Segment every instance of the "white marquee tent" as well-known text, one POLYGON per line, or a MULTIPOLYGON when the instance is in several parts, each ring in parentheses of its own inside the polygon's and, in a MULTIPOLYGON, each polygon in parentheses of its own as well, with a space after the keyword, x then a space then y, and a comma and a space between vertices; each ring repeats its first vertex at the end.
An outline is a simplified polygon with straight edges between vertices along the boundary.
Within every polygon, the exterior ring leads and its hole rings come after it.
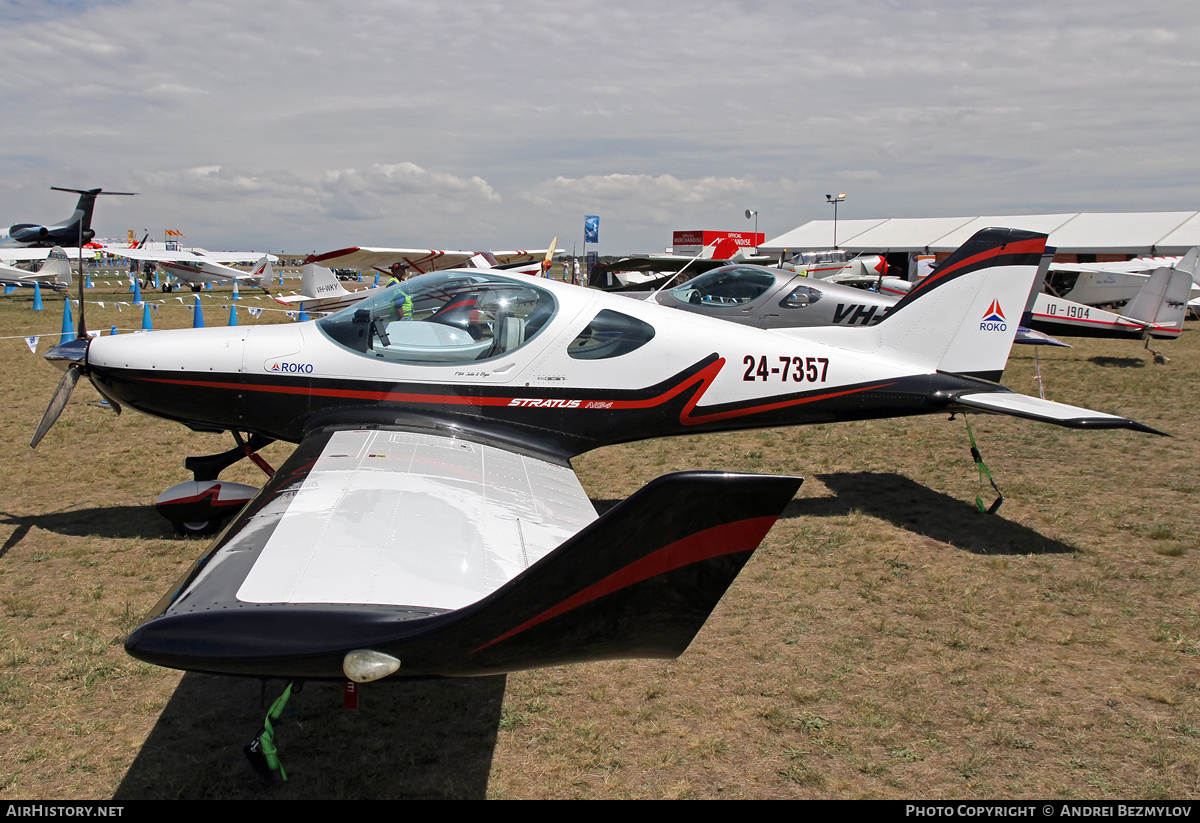
MULTIPOLYGON (((836 246, 850 251, 875 253, 904 252, 948 253, 954 250, 979 229, 990 227, 1020 228, 1048 233, 1048 245, 1056 247, 1060 254, 1132 255, 1180 255, 1200 244, 1200 212, 1083 213, 929 218, 852 219, 836 221, 836 246)), ((767 241, 759 248, 764 254, 827 249, 834 247, 834 220, 815 220, 767 241)))

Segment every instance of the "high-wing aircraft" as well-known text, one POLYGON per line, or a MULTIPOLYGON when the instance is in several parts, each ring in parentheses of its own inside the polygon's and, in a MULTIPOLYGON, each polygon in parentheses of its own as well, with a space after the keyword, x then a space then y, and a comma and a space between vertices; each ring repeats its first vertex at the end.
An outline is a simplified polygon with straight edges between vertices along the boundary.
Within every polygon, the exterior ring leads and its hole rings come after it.
MULTIPOLYGON (((99 188, 87 190, 51 187, 52 190, 76 193, 80 195, 76 207, 71 216, 60 222, 49 226, 35 223, 14 223, 0 238, 0 249, 9 249, 34 247, 39 248, 48 248, 56 246, 76 247, 91 240, 95 234, 90 226, 96 197, 102 195, 114 195, 133 196, 133 192, 106 192, 99 188)), ((7 255, 5 259, 18 259, 7 255)))
POLYGON ((606 444, 678 434, 948 412, 1000 413, 1079 428, 1154 429, 1125 418, 1013 393, 998 383, 1016 330, 1002 315, 1026 304, 1046 236, 1007 228, 982 230, 872 327, 773 331, 737 325, 553 281, 482 270, 449 270, 416 277, 321 320, 300 324, 197 329, 81 339, 55 348, 46 356, 66 372, 33 440, 43 437, 83 375, 111 402, 207 431, 250 435, 299 443, 297 450, 125 642, 133 656, 167 667, 239 675, 333 679, 486 674, 567 662, 626 656, 672 656, 680 653, 798 485, 796 480, 692 473, 663 477, 598 519, 568 465, 571 457, 606 444))
MULTIPOLYGON (((304 261, 332 269, 347 268, 363 270, 376 269, 383 272, 394 263, 404 263, 415 273, 425 273, 464 266, 480 253, 473 251, 371 247, 360 247, 354 246, 317 255, 311 255, 304 261)), ((504 266, 510 264, 534 262, 550 253, 558 253, 558 249, 539 249, 535 250, 514 250, 489 252, 491 266, 504 266)))
MULTIPOLYGON (((325 267, 309 262, 302 267, 300 294, 291 295, 274 295, 275 301, 288 306, 303 307, 308 313, 329 313, 343 309, 377 293, 381 287, 351 291, 346 289, 333 271, 325 267)), ((475 254, 468 261, 477 269, 501 269, 510 274, 527 274, 533 276, 544 275, 555 252, 554 243, 547 249, 542 260, 537 262, 521 261, 501 263, 491 254, 475 254)))
POLYGON ((1052 263, 1047 281, 1047 289, 1056 296, 1089 306, 1109 306, 1120 305, 1134 298, 1142 288, 1150 275, 1161 270, 1175 270, 1187 273, 1192 282, 1191 298, 1195 304, 1200 298, 1200 249, 1193 249, 1179 258, 1164 257, 1142 258, 1121 262, 1097 263, 1052 263))
MULTIPOLYGON (((234 252, 211 252, 201 249, 166 251, 139 249, 123 249, 113 253, 131 259, 154 262, 178 283, 190 286, 195 292, 205 283, 213 282, 226 284, 237 283, 266 289, 273 277, 272 263, 279 258, 269 254, 234 252), (253 270, 246 271, 232 267, 229 263, 244 263, 255 262, 253 270)), ((171 291, 171 284, 163 286, 165 291, 171 291)))
POLYGON ((7 286, 33 287, 35 283, 57 291, 69 288, 73 281, 71 264, 64 250, 57 246, 50 250, 46 259, 36 273, 6 265, 0 263, 0 285, 7 286))
POLYGON ((1190 292, 1193 286, 1191 274, 1164 266, 1140 282, 1140 287, 1119 314, 1044 293, 1038 294, 1029 318, 1022 321, 1032 328, 1046 333, 1065 336, 1175 339, 1182 332, 1190 292))

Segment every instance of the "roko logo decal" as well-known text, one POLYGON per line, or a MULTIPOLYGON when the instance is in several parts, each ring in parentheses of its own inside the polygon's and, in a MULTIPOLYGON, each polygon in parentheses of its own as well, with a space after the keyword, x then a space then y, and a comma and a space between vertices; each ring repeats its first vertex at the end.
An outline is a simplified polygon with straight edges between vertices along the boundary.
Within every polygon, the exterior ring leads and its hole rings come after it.
POLYGON ((304 363, 284 361, 280 361, 269 366, 268 371, 282 373, 311 374, 313 371, 313 365, 309 363, 304 363))
POLYGON ((998 300, 993 299, 981 322, 980 327, 980 331, 998 331, 1003 332, 1007 330, 1006 319, 999 304, 998 300))

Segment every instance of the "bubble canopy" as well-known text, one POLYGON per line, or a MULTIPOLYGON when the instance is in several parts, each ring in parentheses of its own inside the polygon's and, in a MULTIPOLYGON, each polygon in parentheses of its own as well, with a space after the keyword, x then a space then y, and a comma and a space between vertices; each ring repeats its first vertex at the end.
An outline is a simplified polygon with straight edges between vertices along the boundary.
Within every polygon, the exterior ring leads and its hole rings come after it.
POLYGON ((542 331, 556 314, 557 304, 552 293, 529 282, 482 272, 478 273, 451 270, 417 276, 382 291, 342 311, 316 322, 319 330, 338 345, 362 355, 397 362, 449 365, 488 360, 515 351, 542 331))

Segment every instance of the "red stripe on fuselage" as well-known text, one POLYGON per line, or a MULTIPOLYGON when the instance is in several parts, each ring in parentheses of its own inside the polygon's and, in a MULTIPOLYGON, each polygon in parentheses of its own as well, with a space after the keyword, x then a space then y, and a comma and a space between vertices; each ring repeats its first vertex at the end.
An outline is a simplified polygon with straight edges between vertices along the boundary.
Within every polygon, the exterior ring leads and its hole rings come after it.
MULTIPOLYGON (((672 388, 654 397, 638 400, 616 400, 580 399, 580 405, 572 411, 590 411, 588 403, 604 403, 603 408, 593 407, 598 411, 654 408, 669 401, 694 384, 702 383, 695 394, 686 404, 680 415, 680 425, 691 426, 750 415, 886 387, 893 383, 883 383, 791 399, 764 403, 707 414, 693 414, 697 405, 726 362, 720 358, 696 374, 686 378, 672 388)), ((474 397, 458 395, 428 394, 393 391, 377 391, 263 384, 238 384, 215 381, 157 378, 141 378, 147 382, 208 388, 341 398, 384 402, 497 407, 507 407, 514 399, 528 399, 521 397, 474 397)))

